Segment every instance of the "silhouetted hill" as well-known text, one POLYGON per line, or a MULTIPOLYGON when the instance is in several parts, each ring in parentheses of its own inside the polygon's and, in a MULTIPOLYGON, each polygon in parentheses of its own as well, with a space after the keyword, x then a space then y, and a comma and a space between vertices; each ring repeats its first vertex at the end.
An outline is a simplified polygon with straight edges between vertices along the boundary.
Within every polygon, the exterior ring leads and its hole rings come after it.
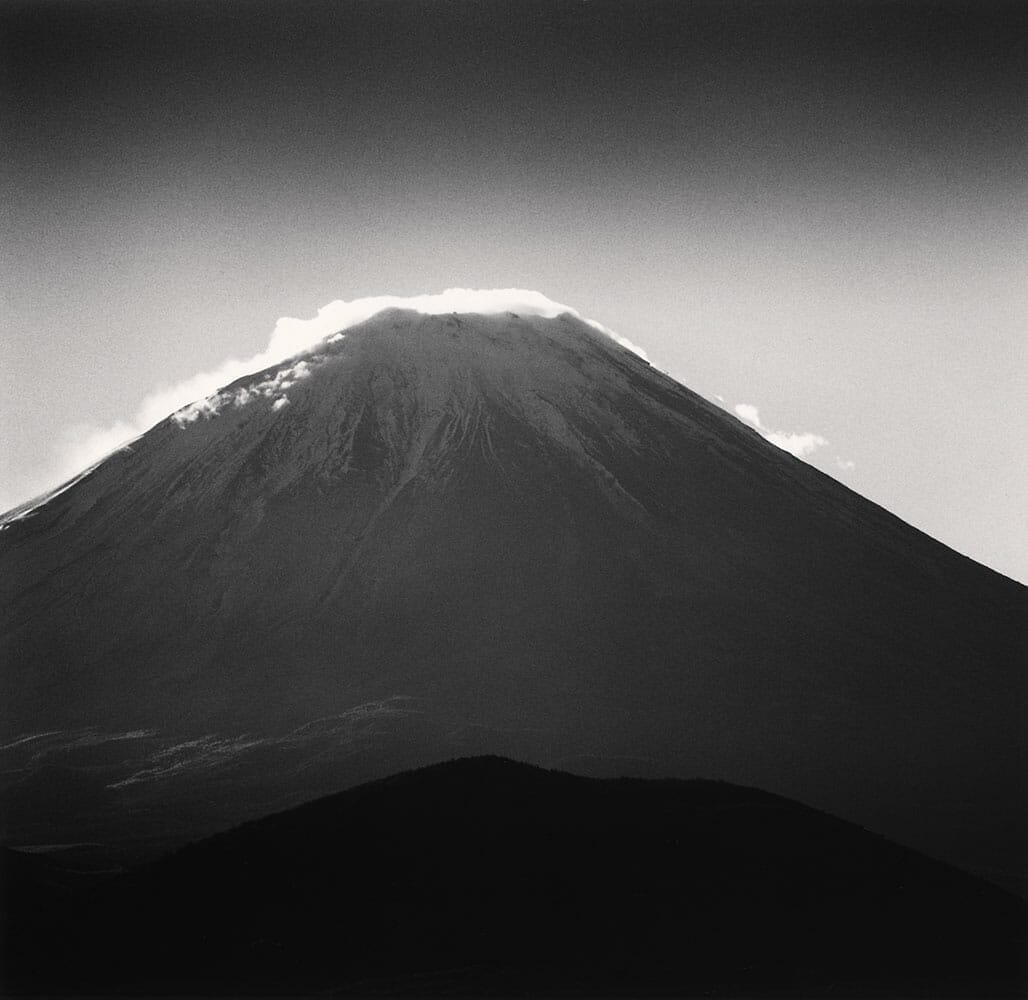
POLYGON ((378 781, 233 829, 82 894, 55 916, 30 915, 12 941, 10 987, 41 992, 385 994, 668 994, 678 996, 1013 996, 1024 983, 1025 904, 991 885, 832 817, 774 795, 721 782, 583 778, 489 757, 454 761, 378 781))

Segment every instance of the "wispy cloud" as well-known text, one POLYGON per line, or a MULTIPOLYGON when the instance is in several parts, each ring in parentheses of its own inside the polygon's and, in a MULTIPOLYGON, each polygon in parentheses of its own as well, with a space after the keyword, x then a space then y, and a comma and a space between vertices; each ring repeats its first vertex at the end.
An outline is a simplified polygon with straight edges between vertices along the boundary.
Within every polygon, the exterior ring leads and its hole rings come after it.
POLYGON ((797 457, 802 459, 829 443, 827 439, 816 433, 808 431, 800 432, 791 432, 771 429, 762 422, 758 408, 753 404, 741 403, 734 407, 735 412, 739 418, 759 432, 769 442, 797 457))
POLYGON ((851 460, 846 460, 836 455, 835 463, 837 468, 842 471, 853 471, 856 467, 855 461, 851 460))

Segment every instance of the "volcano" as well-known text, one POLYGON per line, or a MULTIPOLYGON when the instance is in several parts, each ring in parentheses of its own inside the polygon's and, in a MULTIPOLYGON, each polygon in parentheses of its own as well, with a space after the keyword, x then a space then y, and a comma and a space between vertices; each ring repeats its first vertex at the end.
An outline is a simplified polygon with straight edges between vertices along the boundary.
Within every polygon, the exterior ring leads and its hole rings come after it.
POLYGON ((9 513, 0 532, 1 796, 8 844, 97 838, 127 843, 193 837, 372 778, 461 754, 495 753, 587 774, 715 778, 787 795, 999 881, 1017 880, 1024 860, 1025 588, 959 555, 793 457, 576 316, 443 314, 390 309, 176 413, 42 503, 9 513))

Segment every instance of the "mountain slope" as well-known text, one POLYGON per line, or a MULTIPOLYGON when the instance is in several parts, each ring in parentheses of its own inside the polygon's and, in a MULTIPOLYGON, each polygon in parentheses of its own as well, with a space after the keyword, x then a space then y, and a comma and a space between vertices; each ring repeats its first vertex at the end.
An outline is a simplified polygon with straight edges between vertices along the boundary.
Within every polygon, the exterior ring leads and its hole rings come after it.
POLYGON ((947 549, 785 453, 575 318, 420 314, 390 309, 297 359, 247 378, 170 418, 47 503, 0 531, 0 648, 5 668, 0 716, 6 749, 7 802, 37 804, 13 810, 11 836, 31 839, 48 827, 38 816, 54 782, 101 781, 68 833, 90 829, 91 816, 147 814, 165 802, 188 835, 360 779, 462 752, 498 752, 600 772, 722 776, 801 798, 956 862, 1011 875, 1022 859, 1025 589, 947 549))
MULTIPOLYGON (((208 995, 212 993, 548 995, 758 995, 1015 996, 1023 984, 1024 904, 991 886, 831 817, 776 796, 719 782, 585 779, 493 758, 464 759, 385 779, 236 829, 80 895, 69 905, 18 925, 11 939, 10 987, 34 991, 208 995)), ((35 860, 10 854, 10 870, 35 860)))

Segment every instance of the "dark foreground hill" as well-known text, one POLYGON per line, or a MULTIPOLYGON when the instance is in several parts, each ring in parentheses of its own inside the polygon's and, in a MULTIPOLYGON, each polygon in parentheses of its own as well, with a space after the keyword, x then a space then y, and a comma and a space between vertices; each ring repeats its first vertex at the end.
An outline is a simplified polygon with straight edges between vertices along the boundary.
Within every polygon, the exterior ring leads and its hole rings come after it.
POLYGON ((9 950, 9 989, 44 993, 204 993, 540 995, 664 994, 678 996, 1014 996, 1024 985, 1025 908, 1022 902, 991 885, 823 813, 770 794, 721 782, 584 778, 492 758, 475 757, 397 775, 232 830, 91 889, 55 888, 52 873, 35 858, 8 853, 8 880, 19 887, 9 950))

